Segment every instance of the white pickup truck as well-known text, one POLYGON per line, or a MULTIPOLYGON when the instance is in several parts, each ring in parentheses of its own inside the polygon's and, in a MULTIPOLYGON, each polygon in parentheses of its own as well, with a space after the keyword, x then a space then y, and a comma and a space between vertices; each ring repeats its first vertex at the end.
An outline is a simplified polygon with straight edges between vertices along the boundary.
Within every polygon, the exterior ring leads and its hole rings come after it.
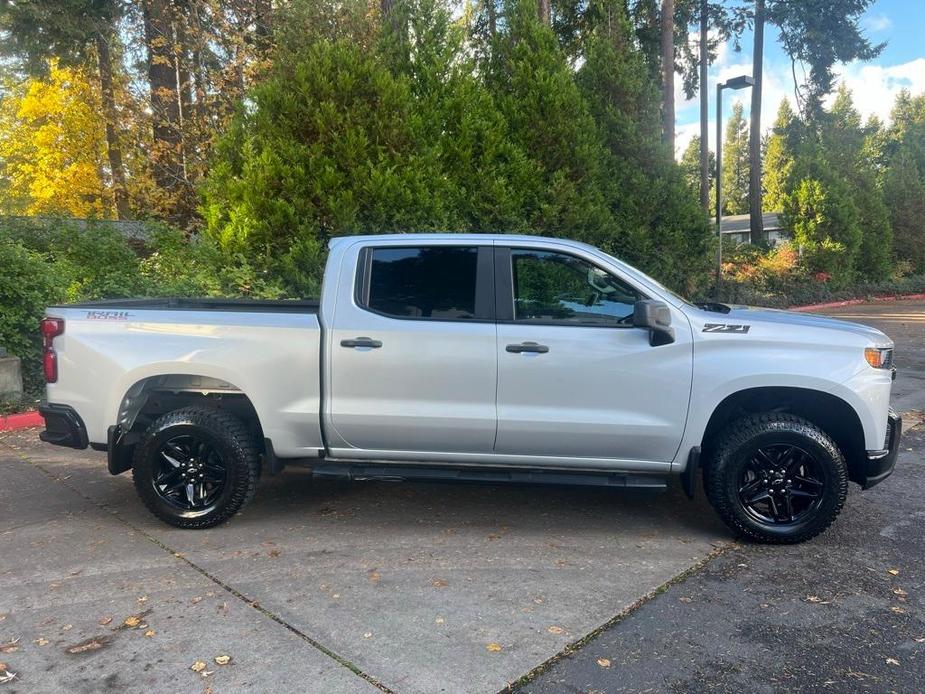
POLYGON ((260 473, 276 474, 287 464, 309 465, 317 477, 352 479, 417 479, 582 484, 661 489, 674 474, 690 496, 701 473, 708 498, 726 524, 738 535, 761 542, 798 542, 817 535, 834 520, 844 503, 849 479, 867 488, 887 478, 895 464, 902 422, 889 408, 893 342, 870 327, 815 316, 718 304, 693 305, 637 270, 587 244, 539 237, 446 234, 358 236, 332 240, 320 301, 130 300, 50 307, 42 323, 47 400, 41 407, 47 426, 40 438, 54 444, 107 451, 112 475, 131 469, 140 498, 157 517, 179 527, 204 529, 229 519, 253 496, 260 473))

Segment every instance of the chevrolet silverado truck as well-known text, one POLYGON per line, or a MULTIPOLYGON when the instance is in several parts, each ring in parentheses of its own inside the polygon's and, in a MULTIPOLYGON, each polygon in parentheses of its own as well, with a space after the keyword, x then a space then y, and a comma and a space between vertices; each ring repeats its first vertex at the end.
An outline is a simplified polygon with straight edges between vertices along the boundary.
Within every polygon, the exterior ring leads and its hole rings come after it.
POLYGON ((845 503, 849 480, 867 490, 893 472, 902 424, 889 405, 893 368, 893 342, 877 329, 823 317, 774 310, 690 303, 641 272, 592 246, 570 241, 527 236, 406 234, 336 238, 330 244, 320 302, 195 299, 120 300, 49 307, 42 323, 47 401, 41 405, 47 443, 107 451, 110 474, 131 470, 138 495, 156 517, 181 528, 206 528, 231 518, 251 499, 261 474, 277 474, 287 465, 307 465, 318 478, 552 483, 659 489, 674 475, 690 497, 700 478, 710 503, 734 533, 757 542, 790 543, 812 538, 832 523, 845 503))

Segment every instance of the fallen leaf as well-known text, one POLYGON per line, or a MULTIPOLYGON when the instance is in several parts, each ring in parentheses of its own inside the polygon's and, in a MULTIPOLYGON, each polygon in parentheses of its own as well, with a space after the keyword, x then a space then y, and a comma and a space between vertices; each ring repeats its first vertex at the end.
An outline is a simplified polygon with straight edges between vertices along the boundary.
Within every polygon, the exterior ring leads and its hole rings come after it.
POLYGON ((897 606, 894 606, 890 608, 892 613, 899 614, 905 614, 906 611, 901 607, 897 606))
POLYGON ((604 668, 608 668, 611 666, 611 662, 609 659, 605 658, 598 658, 597 663, 600 667, 604 668))
POLYGON ((20 639, 18 637, 6 643, 0 645, 0 653, 11 653, 20 649, 18 644, 20 639))
POLYGON ((381 574, 377 570, 373 569, 368 571, 367 577, 370 582, 378 584, 381 579, 381 574))
POLYGON ((496 642, 488 643, 486 647, 489 652, 499 652, 502 650, 502 646, 496 642))
POLYGON ((900 665, 900 660, 899 662, 896 658, 889 657, 887 658, 886 659, 886 663, 891 665, 898 666, 900 665))
POLYGON ((123 623, 125 627, 133 628, 137 627, 141 622, 141 618, 135 615, 132 615, 125 619, 123 623))
POLYGON ((819 603, 823 601, 817 596, 807 596, 805 601, 812 603, 819 603))
POLYGON ((142 604, 148 601, 148 596, 145 595, 138 598, 137 601, 138 602, 142 604))
POLYGON ((110 616, 104 616, 99 619, 98 622, 101 626, 105 626, 111 623, 114 617, 110 616))
POLYGON ((887 570, 887 574, 888 573, 894 576, 899 575, 900 571, 896 568, 891 568, 887 570))
POLYGON ((444 618, 442 617, 438 617, 435 619, 435 623, 438 624, 444 624, 445 622, 444 618))
POLYGON ((202 601, 203 598, 201 596, 197 596, 193 598, 192 597, 191 603, 193 604, 197 604, 202 601))
POLYGON ((231 661, 231 657, 227 655, 219 655, 214 658, 214 660, 218 665, 222 666, 226 665, 231 661))
POLYGON ((692 602, 692 598, 684 596, 679 598, 679 601, 683 603, 690 603, 692 602))
POLYGON ((449 586, 448 581, 442 578, 432 579, 432 586, 438 588, 443 588, 449 586))
POLYGON ((62 631, 68 631, 72 629, 73 627, 74 626, 70 624, 66 624, 62 627, 62 631))
POLYGON ((901 598, 904 598, 908 596, 907 592, 901 588, 896 588, 892 590, 893 594, 901 598))
POLYGON ((268 552, 268 556, 272 558, 276 558, 280 556, 281 554, 281 550, 277 549, 273 549, 268 552))
POLYGON ((66 652, 70 654, 78 654, 99 649, 105 646, 106 642, 106 639, 101 637, 96 637, 87 641, 77 644, 66 649, 66 652))
POLYGON ((155 630, 148 630, 144 632, 144 636, 147 637, 153 637, 157 634, 155 630))
POLYGON ((189 667, 193 671, 199 673, 205 670, 206 666, 206 663, 202 661, 196 661, 189 667))
POLYGON ((562 634, 564 630, 562 627, 554 625, 547 627, 547 631, 552 634, 562 634))
POLYGON ((367 632, 365 633, 364 634, 364 638, 368 639, 372 637, 372 633, 371 632, 367 632))
POLYGON ((43 646, 48 645, 49 641, 43 637, 41 637, 35 640, 32 642, 39 646, 43 646))

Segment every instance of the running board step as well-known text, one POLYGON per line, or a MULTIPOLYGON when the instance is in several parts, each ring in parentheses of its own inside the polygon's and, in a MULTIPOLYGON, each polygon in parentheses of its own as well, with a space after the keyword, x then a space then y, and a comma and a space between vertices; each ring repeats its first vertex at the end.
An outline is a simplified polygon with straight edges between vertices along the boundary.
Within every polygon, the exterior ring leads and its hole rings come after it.
POLYGON ((326 463, 313 465, 313 476, 321 479, 395 481, 417 480, 458 482, 538 484, 611 487, 657 491, 665 490, 667 486, 665 478, 657 475, 625 472, 603 473, 542 470, 515 470, 399 465, 379 465, 356 463, 326 463))

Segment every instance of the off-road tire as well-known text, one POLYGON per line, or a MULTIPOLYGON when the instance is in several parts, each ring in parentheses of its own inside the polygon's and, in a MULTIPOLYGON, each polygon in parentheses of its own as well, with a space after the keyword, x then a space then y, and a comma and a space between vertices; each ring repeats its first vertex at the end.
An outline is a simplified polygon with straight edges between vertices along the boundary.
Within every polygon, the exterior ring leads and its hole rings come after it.
POLYGON ((782 413, 765 413, 747 416, 728 425, 717 438, 712 448, 712 455, 704 471, 704 481, 707 497, 722 520, 736 535, 754 542, 773 544, 790 544, 803 542, 823 532, 835 519, 841 511, 847 496, 848 474, 844 457, 836 444, 826 433, 810 422, 798 416, 782 413), (750 515, 739 495, 740 475, 756 450, 770 445, 797 445, 814 457, 824 480, 819 504, 802 522, 780 525, 762 522, 750 515))
POLYGON ((184 529, 203 529, 221 524, 237 513, 254 495, 260 471, 260 456, 254 439, 242 421, 230 414, 221 410, 203 407, 187 407, 164 414, 151 424, 136 447, 133 462, 133 481, 137 492, 148 509, 157 517, 168 524, 184 529), (195 511, 181 509, 165 501, 155 489, 153 480, 156 461, 163 444, 174 436, 185 434, 194 435, 210 442, 220 456, 226 470, 225 484, 213 505, 207 508, 195 511))

